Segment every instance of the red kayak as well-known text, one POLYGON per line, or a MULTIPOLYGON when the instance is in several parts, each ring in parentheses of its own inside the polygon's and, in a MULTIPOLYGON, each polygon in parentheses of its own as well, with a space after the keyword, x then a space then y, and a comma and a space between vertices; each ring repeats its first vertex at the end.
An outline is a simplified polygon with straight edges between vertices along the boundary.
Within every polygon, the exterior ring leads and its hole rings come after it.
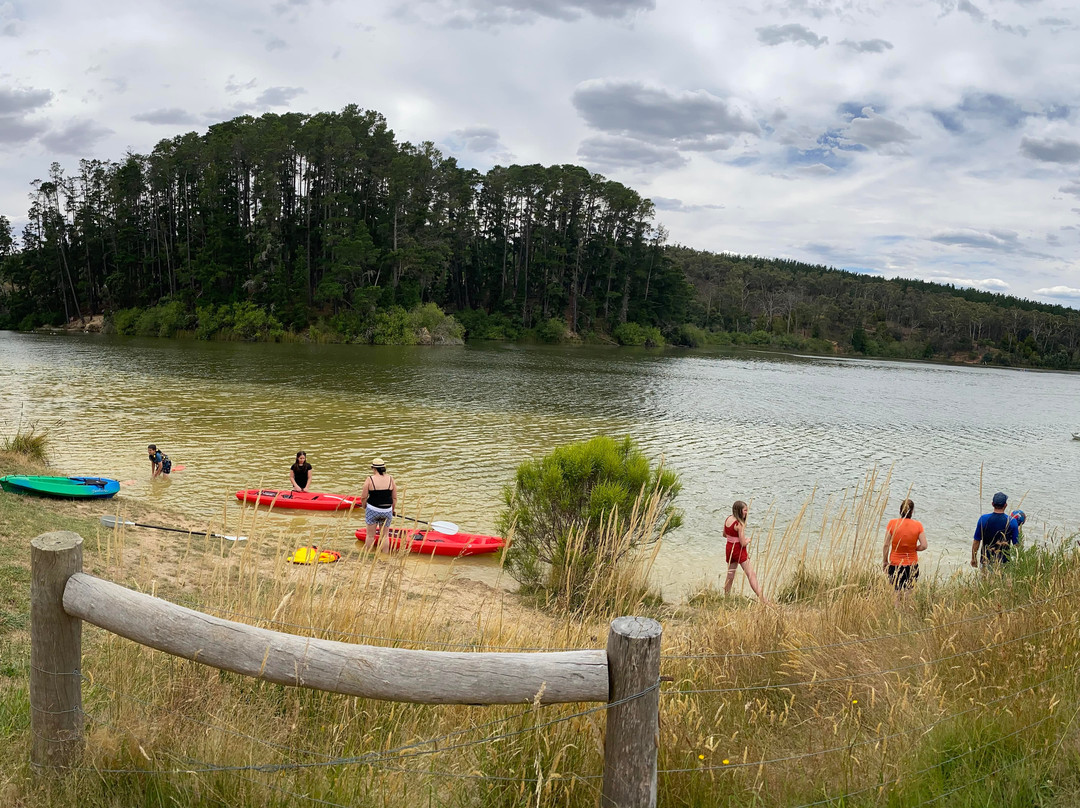
MULTIPOLYGON (((466 533, 445 534, 432 530, 426 531, 402 528, 390 528, 388 535, 388 542, 393 549, 399 549, 404 541, 408 542, 408 549, 414 553, 447 556, 462 556, 489 553, 497 551, 505 546, 505 541, 501 537, 466 533)), ((366 542, 366 529, 358 529, 355 534, 358 540, 366 542)))
POLYGON ((359 507, 360 497, 321 493, 250 489, 236 492, 236 498, 243 502, 251 502, 261 505, 273 505, 275 509, 297 509, 323 511, 347 510, 351 507, 359 507))

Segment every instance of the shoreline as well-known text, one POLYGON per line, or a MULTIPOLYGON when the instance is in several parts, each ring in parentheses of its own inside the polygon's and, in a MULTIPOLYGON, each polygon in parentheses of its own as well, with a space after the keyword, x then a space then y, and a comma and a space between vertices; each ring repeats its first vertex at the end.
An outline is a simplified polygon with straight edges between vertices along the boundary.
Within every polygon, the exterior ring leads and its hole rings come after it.
POLYGON ((7 329, 9 333, 54 336, 100 335, 112 338, 249 343, 323 345, 345 345, 359 347, 456 347, 502 345, 556 349, 608 348, 635 351, 683 353, 700 355, 714 352, 739 354, 756 354, 810 360, 832 360, 840 362, 870 362, 981 369, 995 369, 1028 372, 1073 375, 1080 374, 1080 370, 1032 365, 1000 364, 971 359, 949 358, 906 358, 884 355, 841 353, 816 353, 805 350, 755 347, 746 345, 714 344, 698 346, 674 345, 650 346, 622 345, 612 339, 569 339, 555 344, 536 339, 509 340, 474 338, 448 342, 434 341, 380 345, 346 340, 311 339, 306 332, 288 332, 285 339, 263 339, 213 338, 203 341, 192 331, 182 331, 170 336, 127 335, 111 334, 104 329, 104 315, 94 315, 85 325, 76 319, 63 326, 37 328, 31 331, 19 331, 7 329))

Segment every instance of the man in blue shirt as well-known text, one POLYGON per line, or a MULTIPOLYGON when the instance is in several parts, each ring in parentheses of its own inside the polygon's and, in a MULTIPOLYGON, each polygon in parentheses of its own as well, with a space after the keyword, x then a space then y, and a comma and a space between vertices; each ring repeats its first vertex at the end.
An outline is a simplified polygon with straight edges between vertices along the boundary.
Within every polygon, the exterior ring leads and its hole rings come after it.
POLYGON ((1006 513, 1007 497, 1003 492, 997 492, 992 499, 993 511, 980 517, 975 530, 972 546, 971 564, 974 568, 979 566, 978 557, 981 545, 982 565, 984 569, 993 564, 1008 562, 1011 547, 1017 545, 1019 540, 1018 521, 1006 513))

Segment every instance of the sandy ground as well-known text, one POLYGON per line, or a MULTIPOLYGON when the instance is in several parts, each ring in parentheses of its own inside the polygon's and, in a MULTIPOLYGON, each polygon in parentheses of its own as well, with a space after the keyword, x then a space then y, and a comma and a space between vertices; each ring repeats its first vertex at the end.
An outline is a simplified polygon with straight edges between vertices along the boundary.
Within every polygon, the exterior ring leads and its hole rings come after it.
MULTIPOLYGON (((117 501, 104 512, 100 503, 56 503, 61 507, 93 519, 105 514, 127 521, 173 528, 169 531, 140 526, 107 527, 99 524, 96 535, 86 536, 85 569, 92 574, 187 605, 244 603, 243 613, 253 610, 240 591, 256 578, 264 590, 279 593, 319 591, 317 596, 329 601, 325 612, 333 612, 344 593, 371 603, 393 622, 394 611, 408 622, 423 621, 425 636, 484 638, 484 642, 521 644, 526 636, 530 645, 562 647, 557 635, 573 645, 563 622, 527 605, 512 591, 517 584, 494 568, 494 584, 476 580, 469 559, 434 559, 409 553, 370 553, 359 541, 346 548, 337 540, 332 548, 342 553, 340 562, 314 566, 288 563, 287 557, 306 542, 298 541, 265 517, 265 509, 245 509, 243 522, 226 526, 198 524, 177 514, 117 501), (248 536, 244 541, 233 541, 206 535, 208 528, 211 533, 248 536)), ((327 628, 335 620, 313 619, 302 622, 327 628)), ((586 640, 604 645, 595 632, 587 632, 586 640)), ((273 604, 264 603, 257 616, 266 617, 273 604)))

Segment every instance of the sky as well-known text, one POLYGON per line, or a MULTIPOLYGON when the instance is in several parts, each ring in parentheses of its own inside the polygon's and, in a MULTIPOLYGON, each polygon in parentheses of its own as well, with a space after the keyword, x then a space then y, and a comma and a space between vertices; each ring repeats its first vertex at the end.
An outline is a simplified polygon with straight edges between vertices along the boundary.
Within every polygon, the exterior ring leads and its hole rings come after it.
POLYGON ((21 231, 32 180, 45 177, 54 160, 71 172, 82 158, 121 160, 127 152, 149 153, 158 141, 243 114, 332 111, 353 103, 382 113, 400 141, 431 141, 462 164, 483 171, 497 164, 579 164, 631 187, 654 202, 670 242, 712 251, 793 259, 860 272, 945 282, 1080 308, 1080 3, 1051 0, 945 0, 885 2, 850 0, 379 0, 186 0, 0 0, 0 211, 21 231))

